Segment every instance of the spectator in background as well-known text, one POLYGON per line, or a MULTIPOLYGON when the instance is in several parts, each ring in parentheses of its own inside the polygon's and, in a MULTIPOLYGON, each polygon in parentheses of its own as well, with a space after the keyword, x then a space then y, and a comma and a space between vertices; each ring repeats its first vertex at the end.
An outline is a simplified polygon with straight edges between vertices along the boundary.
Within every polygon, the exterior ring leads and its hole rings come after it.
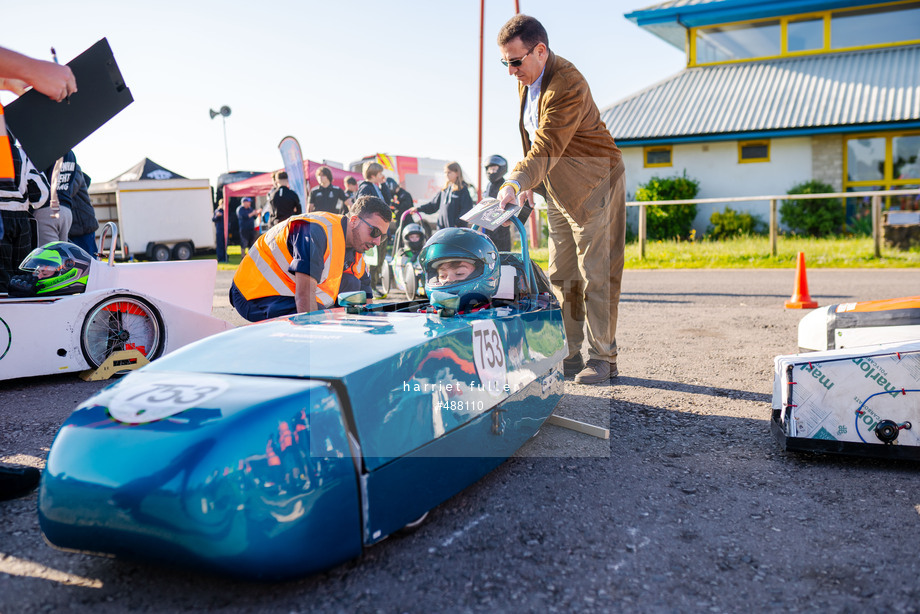
POLYGON ((38 241, 39 246, 56 241, 67 241, 72 223, 72 198, 75 185, 72 181, 76 160, 72 151, 68 151, 63 157, 59 159, 44 172, 51 188, 50 197, 47 204, 33 211, 33 215, 37 223, 38 241))
POLYGON ((357 196, 373 196, 382 200, 386 203, 390 203, 390 196, 384 185, 386 179, 383 166, 375 162, 368 161, 363 164, 363 175, 365 179, 359 184, 358 189, 357 196))
POLYGON ((391 199, 390 203, 396 219, 398 221, 403 213, 413 207, 414 203, 411 195, 408 191, 401 187, 399 183, 393 178, 387 178, 385 183, 391 195, 391 199))
POLYGON ((351 176, 347 176, 344 180, 345 192, 346 196, 353 201, 357 198, 357 194, 358 184, 357 180, 351 176))
POLYGON ((319 186, 311 191, 310 198, 309 212, 328 212, 340 214, 347 211, 352 202, 342 188, 332 185, 333 175, 331 169, 326 166, 321 166, 314 172, 319 186))
POLYGON ((255 218, 259 216, 259 211, 253 208, 253 198, 246 196, 241 199, 241 203, 236 212, 237 214, 239 230, 241 251, 241 257, 245 256, 249 249, 254 243, 257 236, 255 229, 255 218))
MULTIPOLYGON (((489 182, 486 194, 487 198, 496 198, 500 188, 504 181, 508 166, 507 160, 503 157, 499 155, 492 155, 487 160, 484 166, 489 182)), ((510 227, 502 225, 491 231, 486 230, 485 233, 493 242, 499 251, 511 251, 511 240, 510 227)))
MULTIPOLYGON (((371 196, 379 199, 389 206, 391 197, 385 185, 386 179, 383 166, 376 162, 366 161, 362 167, 364 179, 358 186, 357 198, 364 196, 371 196)), ((375 297, 382 297, 384 293, 377 291, 380 280, 390 236, 388 231, 376 249, 370 252, 367 257, 371 283, 375 297)))
POLYGON ((216 240, 216 253, 218 262, 228 262, 224 230, 224 203, 223 199, 219 199, 217 207, 212 216, 212 220, 215 226, 216 240))
POLYGON ((302 212, 300 200, 296 193, 289 187, 287 171, 276 171, 273 175, 273 182, 274 186, 268 196, 268 201, 270 205, 271 213, 268 223, 271 226, 284 221, 293 215, 298 214, 302 212))
POLYGON ((411 211, 420 211, 424 213, 438 213, 437 222, 439 229, 454 227, 467 227, 467 223, 459 218, 473 207, 473 202, 469 190, 469 186, 463 179, 462 170, 458 162, 450 162, 444 169, 447 180, 444 189, 440 192, 429 202, 411 209, 411 211))
POLYGON ((87 253, 95 258, 97 254, 97 248, 95 238, 95 231, 100 227, 87 189, 91 183, 91 177, 84 173, 78 162, 76 163, 71 183, 73 184, 72 205, 72 222, 69 234, 69 241, 84 249, 87 253))

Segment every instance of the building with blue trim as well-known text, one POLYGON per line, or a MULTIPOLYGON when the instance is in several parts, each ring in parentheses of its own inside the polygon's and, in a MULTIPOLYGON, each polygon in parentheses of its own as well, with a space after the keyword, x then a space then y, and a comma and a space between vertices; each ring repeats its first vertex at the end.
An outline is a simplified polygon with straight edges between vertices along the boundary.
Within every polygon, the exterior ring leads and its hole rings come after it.
MULTIPOLYGON (((700 198, 783 194, 794 185, 815 178, 842 192, 918 187, 920 180, 920 1, 873 2, 868 0, 671 0, 626 14, 626 18, 687 53, 687 67, 679 73, 601 110, 602 117, 624 154, 629 194, 653 176, 687 175, 700 181, 700 198)), ((891 197, 885 203, 889 209, 919 209, 917 197, 891 197)), ((725 206, 701 204, 694 228, 705 232, 711 213, 725 206)), ((866 204, 849 198, 848 217, 852 224, 865 214, 866 204)), ((763 204, 741 208, 766 218, 763 204)))

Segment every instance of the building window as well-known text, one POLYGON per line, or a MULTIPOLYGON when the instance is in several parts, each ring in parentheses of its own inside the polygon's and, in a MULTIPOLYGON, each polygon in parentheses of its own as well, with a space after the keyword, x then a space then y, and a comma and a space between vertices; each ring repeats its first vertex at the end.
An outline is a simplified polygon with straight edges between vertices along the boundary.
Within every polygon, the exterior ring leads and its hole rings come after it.
POLYGON ((644 148, 644 167, 668 167, 672 166, 672 147, 668 145, 666 146, 653 146, 644 148))
POLYGON ((755 60, 778 57, 825 53, 868 47, 895 46, 920 43, 920 0, 901 0, 878 6, 868 6, 803 13, 773 18, 703 26, 691 28, 689 66, 755 60))
POLYGON ((743 141, 739 143, 739 163, 769 162, 770 158, 770 141, 743 141))
POLYGON ((820 17, 788 21, 786 28, 786 51, 791 53, 820 50, 824 48, 824 19, 820 17))
MULTIPOLYGON (((846 138, 844 165, 844 190, 849 192, 856 191, 910 189, 920 187, 920 131, 895 133, 859 135, 846 138)), ((885 209, 894 210, 920 210, 920 197, 913 195, 885 196, 884 205, 885 209)), ((847 199, 848 220, 866 207, 865 200, 847 199)))
POLYGON ((920 38, 920 2, 912 2, 905 4, 868 8, 860 10, 834 13, 831 18, 831 48, 838 49, 908 42, 920 38))
POLYGON ((780 55, 780 20, 765 21, 703 28, 696 30, 696 61, 701 64, 780 55))

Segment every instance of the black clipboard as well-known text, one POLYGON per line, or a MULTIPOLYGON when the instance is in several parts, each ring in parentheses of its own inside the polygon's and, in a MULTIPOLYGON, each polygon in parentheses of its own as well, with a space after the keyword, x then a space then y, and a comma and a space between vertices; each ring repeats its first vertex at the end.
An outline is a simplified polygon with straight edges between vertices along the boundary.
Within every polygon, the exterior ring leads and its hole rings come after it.
POLYGON ((78 91, 70 97, 69 102, 56 102, 34 89, 27 92, 5 107, 5 117, 8 126, 35 166, 39 170, 48 168, 58 159, 130 104, 133 98, 120 73, 107 39, 103 38, 68 63, 75 77, 78 91))

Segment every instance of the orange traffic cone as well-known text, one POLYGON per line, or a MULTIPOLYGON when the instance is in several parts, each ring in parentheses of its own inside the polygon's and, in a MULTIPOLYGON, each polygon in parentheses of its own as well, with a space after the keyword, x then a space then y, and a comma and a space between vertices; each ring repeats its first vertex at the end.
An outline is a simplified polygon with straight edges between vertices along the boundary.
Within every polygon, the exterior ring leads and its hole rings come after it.
POLYGON ((806 272, 805 259, 804 252, 798 252, 797 260, 795 286, 793 294, 790 299, 785 301, 785 308, 790 309, 812 309, 818 307, 818 303, 812 300, 809 295, 806 272))

